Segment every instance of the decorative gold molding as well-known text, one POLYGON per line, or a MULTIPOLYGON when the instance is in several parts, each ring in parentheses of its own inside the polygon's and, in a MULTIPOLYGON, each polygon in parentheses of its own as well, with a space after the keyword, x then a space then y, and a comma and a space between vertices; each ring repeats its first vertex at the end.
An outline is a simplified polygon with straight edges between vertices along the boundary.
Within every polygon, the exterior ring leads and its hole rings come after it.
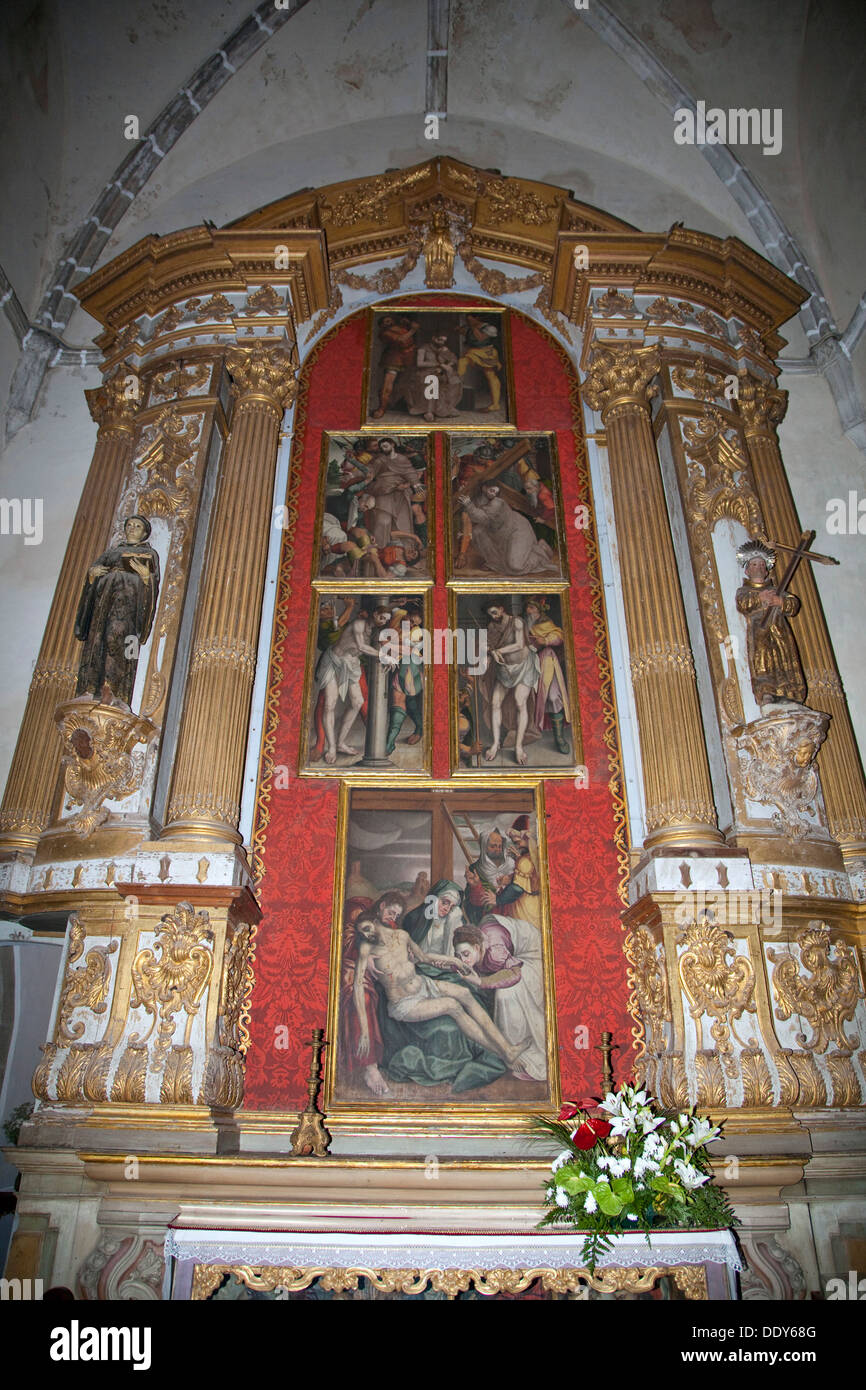
POLYGON ((138 380, 135 373, 125 372, 121 369, 99 387, 84 392, 92 418, 98 423, 100 434, 133 434, 135 427, 135 422, 139 407, 138 380))
POLYGON ((768 948, 767 955, 773 966, 772 985, 777 1004, 775 1017, 786 1021, 795 1015, 806 1020, 814 1031, 810 1042, 802 1032, 797 1035, 797 1044, 806 1052, 824 1054, 832 1043, 848 1055, 860 1047, 860 1038, 846 1035, 843 1024, 852 1021, 859 1001, 864 998, 855 953, 843 940, 834 943, 831 930, 826 922, 814 920, 797 932, 795 940, 800 954, 799 968, 795 956, 768 948))
POLYGON ((190 903, 180 902, 171 913, 163 914, 154 945, 162 952, 159 961, 149 947, 139 951, 131 967, 133 994, 130 1001, 130 1008, 143 1008, 152 1019, 147 1034, 131 1039, 131 1044, 144 1045, 158 1023, 156 1042, 152 1050, 150 1070, 157 1073, 165 1066, 176 1024, 175 1014, 183 1010, 187 1015, 182 1047, 188 1048, 193 1021, 213 969, 212 933, 208 911, 196 911, 190 903))
POLYGON ((232 1275, 249 1288, 261 1291, 302 1292, 318 1280, 324 1292, 343 1292, 357 1290, 360 1279, 367 1279, 379 1292, 418 1295, 428 1288, 452 1298, 473 1288, 482 1295, 490 1296, 502 1293, 519 1294, 539 1279, 545 1290, 561 1293, 575 1293, 587 1288, 606 1294, 626 1293, 632 1295, 652 1290, 662 1276, 672 1277, 677 1287, 691 1300, 707 1300, 706 1272, 703 1266, 667 1266, 605 1267, 592 1274, 586 1268, 554 1269, 547 1267, 508 1269, 408 1269, 312 1267, 306 1269, 265 1265, 197 1265, 193 1272, 191 1300, 206 1301, 219 1287, 227 1275, 232 1275))
POLYGON ((280 417, 286 407, 294 401, 296 393, 297 349, 293 346, 291 350, 284 347, 257 346, 230 349, 226 355, 226 365, 232 377, 232 390, 238 401, 237 409, 254 399, 272 406, 280 417))
POLYGON ((728 1076, 736 1077, 737 1065, 731 1038, 733 1025, 743 1014, 756 1012, 754 968, 747 957, 736 954, 732 933, 721 929, 707 913, 685 927, 678 940, 685 948, 679 959, 678 966, 680 981, 691 1003, 691 1015, 697 1026, 699 1048, 703 1049, 703 1018, 706 1013, 714 1020, 710 1030, 728 1076))
POLYGON ((627 346, 613 348, 609 347, 598 349, 591 360, 586 378, 581 388, 583 398, 592 410, 600 412, 605 424, 614 407, 635 406, 646 412, 651 380, 660 370, 660 353, 657 347, 635 348, 627 346))
POLYGON ((742 418, 746 438, 761 437, 774 438, 777 426, 784 418, 787 409, 788 393, 753 376, 746 370, 739 374, 738 406, 742 418))
POLYGON ((65 828, 85 839, 108 819, 107 800, 121 800, 142 787, 143 757, 136 758, 133 752, 136 744, 148 744, 158 731, 149 719, 134 714, 130 711, 79 698, 60 705, 56 712, 56 720, 62 736, 64 752, 61 760, 67 797, 82 809, 61 823, 65 828))
POLYGON ((85 1030, 84 1021, 71 1022, 71 1015, 76 1008, 83 1008, 98 1016, 105 1013, 111 976, 111 963, 109 958, 118 948, 118 940, 111 940, 105 945, 93 946, 87 952, 82 966, 73 968, 84 952, 86 937, 86 928, 79 914, 75 913, 70 916, 68 951, 65 976, 59 1000, 55 1042, 74 1042, 80 1039, 85 1030))

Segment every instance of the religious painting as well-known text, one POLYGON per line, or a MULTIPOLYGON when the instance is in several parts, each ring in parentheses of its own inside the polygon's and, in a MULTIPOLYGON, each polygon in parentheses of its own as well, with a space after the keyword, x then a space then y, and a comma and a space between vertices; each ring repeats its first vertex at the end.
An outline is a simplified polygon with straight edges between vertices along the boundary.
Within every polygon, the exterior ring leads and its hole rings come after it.
POLYGON ((318 544, 314 554, 313 576, 333 580, 358 580, 408 581, 432 578, 432 549, 435 533, 430 511, 435 490, 428 487, 431 441, 417 436, 324 434, 317 525, 318 544))
POLYGON ((465 308, 402 308, 370 311, 363 426, 378 428, 475 428, 507 427, 512 423, 513 399, 509 319, 507 310, 465 308))
POLYGON ((556 1100, 554 1017, 545 862, 539 787, 459 790, 442 783, 424 789, 343 787, 341 805, 341 861, 336 883, 330 1028, 327 1036, 337 1040, 327 1063, 327 1110, 371 1107, 392 1113, 405 1109, 491 1105, 533 1109, 556 1100))
POLYGON ((455 773, 514 773, 525 769, 534 773, 573 776, 582 762, 582 746, 567 594, 533 591, 492 593, 473 591, 452 595, 451 626, 457 635, 451 672, 452 728, 452 768, 455 773))
POLYGON ((449 512, 451 521, 446 535, 449 578, 461 581, 497 578, 520 581, 564 578, 565 551, 554 441, 552 435, 542 433, 522 436, 485 435, 469 439, 452 434, 448 441, 449 512))
POLYGON ((424 773, 429 769, 430 747, 424 633, 429 630, 428 595, 421 590, 390 593, 344 589, 316 592, 309 638, 306 687, 303 708, 299 771, 304 775, 368 774, 387 779, 389 774, 424 773))

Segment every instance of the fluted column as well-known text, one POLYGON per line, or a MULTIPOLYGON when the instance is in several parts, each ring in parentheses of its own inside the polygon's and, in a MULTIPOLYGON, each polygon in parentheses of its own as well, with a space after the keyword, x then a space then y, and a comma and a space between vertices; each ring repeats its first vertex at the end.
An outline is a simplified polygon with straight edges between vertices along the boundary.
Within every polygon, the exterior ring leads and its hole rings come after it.
MULTIPOLYGON (((866 785, 848 708, 810 561, 802 561, 791 586, 802 602, 795 629, 807 685, 808 706, 832 715, 827 738, 819 754, 818 763, 830 829, 847 858, 861 858, 866 852, 866 785)), ((795 547, 802 532, 779 448, 776 426, 785 416, 788 394, 743 372, 740 377, 739 405, 757 490, 769 539, 795 547)))
POLYGON ((263 594, 280 423, 285 407, 294 398, 296 358, 287 348, 256 347, 230 350, 225 361, 232 376, 236 404, 212 518, 206 563, 195 620, 185 702, 176 752, 163 839, 190 835, 237 844, 241 790, 263 594))
POLYGON ((81 648, 74 634, 75 617, 88 566, 108 546, 126 472, 133 450, 138 399, 126 397, 127 376, 119 373, 101 387, 85 392, 92 417, 100 424, 93 457, 73 525, 33 677, 0 812, 0 852, 33 852, 49 820, 60 765, 61 743, 54 720, 55 706, 73 696, 81 648))
POLYGON ((581 394, 593 410, 600 411, 606 434, 633 684, 642 757, 648 847, 718 844, 722 838, 718 830, 694 667, 662 481, 648 407, 649 384, 660 365, 658 348, 620 348, 599 350, 592 360, 581 394))

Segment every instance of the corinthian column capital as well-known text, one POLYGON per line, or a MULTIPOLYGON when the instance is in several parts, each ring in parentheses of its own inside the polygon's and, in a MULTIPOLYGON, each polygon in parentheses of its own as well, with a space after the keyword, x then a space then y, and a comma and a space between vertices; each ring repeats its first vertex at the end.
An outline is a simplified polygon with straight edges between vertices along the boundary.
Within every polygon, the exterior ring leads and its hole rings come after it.
POLYGON ((99 435, 106 435, 110 433, 133 434, 140 401, 136 373, 120 370, 100 387, 84 392, 92 418, 99 426, 99 435))
POLYGON ((590 408, 601 413, 603 421, 613 408, 626 405, 646 411, 650 382, 660 369, 660 355, 657 347, 634 348, 627 346, 598 349, 590 362, 587 375, 581 387, 581 394, 590 408))
POLYGON ((294 347, 268 347, 257 345, 249 348, 233 348, 226 355, 226 364, 232 378, 232 390, 240 405, 249 401, 258 401, 268 404, 281 415, 283 410, 294 401, 297 389, 297 354, 294 347))
POLYGON ((775 428, 783 419, 787 410, 788 393, 743 371, 739 375, 738 403, 746 437, 763 436, 774 437, 775 428))

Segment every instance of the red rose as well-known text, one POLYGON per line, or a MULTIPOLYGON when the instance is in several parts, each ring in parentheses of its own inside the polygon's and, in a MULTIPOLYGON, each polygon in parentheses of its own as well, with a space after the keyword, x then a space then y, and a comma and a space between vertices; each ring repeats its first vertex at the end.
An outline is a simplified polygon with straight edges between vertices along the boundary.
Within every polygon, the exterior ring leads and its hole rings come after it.
POLYGON ((580 1150, 588 1150, 593 1148, 598 1140, 605 1138, 611 1133, 611 1125, 603 1120, 589 1117, 571 1136, 573 1141, 580 1150))

